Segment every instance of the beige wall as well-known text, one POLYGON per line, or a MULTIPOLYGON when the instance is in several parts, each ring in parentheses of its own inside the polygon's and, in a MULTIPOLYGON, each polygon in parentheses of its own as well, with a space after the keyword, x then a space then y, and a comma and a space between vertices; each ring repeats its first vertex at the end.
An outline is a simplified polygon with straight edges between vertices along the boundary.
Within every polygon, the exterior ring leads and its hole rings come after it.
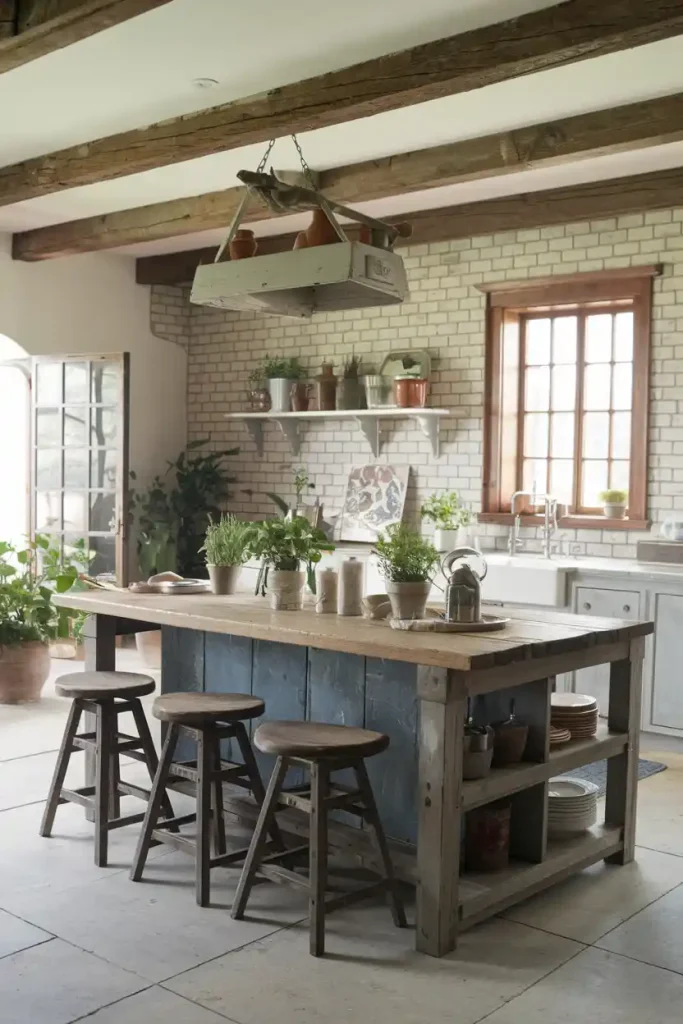
MULTIPOLYGON (((337 366, 353 351, 375 365, 395 347, 427 347, 434 359, 431 404, 449 407, 454 417, 445 422, 441 459, 435 460, 423 435, 400 420, 391 423, 381 459, 413 467, 408 511, 414 515, 420 502, 434 488, 455 487, 476 510, 480 505, 482 470, 482 423, 484 375, 484 295, 476 289, 477 283, 663 262, 664 275, 655 281, 650 426, 649 512, 658 521, 672 510, 683 511, 683 208, 593 222, 498 234, 403 249, 412 295, 401 307, 316 315, 308 323, 194 307, 191 314, 188 377, 188 428, 190 438, 211 434, 216 444, 238 444, 242 448, 236 463, 240 486, 259 492, 254 500, 238 493, 231 506, 253 517, 272 509, 265 490, 290 491, 292 457, 276 426, 267 426, 264 458, 260 461, 242 424, 225 422, 223 413, 244 408, 248 374, 262 355, 298 355, 314 375, 324 360, 333 360, 337 366)), ((357 429, 331 420, 325 424, 305 427, 301 457, 293 463, 307 466, 326 505, 340 505, 349 466, 373 459, 357 429)), ((574 554, 634 556, 636 535, 627 531, 587 530, 565 532, 574 554)), ((184 297, 180 289, 154 289, 156 308, 170 318, 184 297)), ((480 530, 503 545, 504 528, 490 527, 480 530)))

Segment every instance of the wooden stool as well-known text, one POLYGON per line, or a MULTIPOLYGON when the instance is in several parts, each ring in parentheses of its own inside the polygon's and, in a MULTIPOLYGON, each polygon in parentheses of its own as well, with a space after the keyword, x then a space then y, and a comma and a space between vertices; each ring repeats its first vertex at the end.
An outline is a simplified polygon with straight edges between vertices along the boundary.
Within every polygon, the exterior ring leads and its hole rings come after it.
MULTIPOLYGON (((156 684, 152 677, 136 673, 97 671, 86 671, 60 676, 55 683, 56 694, 73 699, 56 764, 40 829, 40 836, 50 837, 58 805, 73 802, 94 810, 95 830, 95 862, 97 866, 107 866, 108 833, 113 829, 140 822, 144 819, 144 812, 120 816, 120 795, 129 795, 148 800, 150 791, 120 780, 120 754, 144 762, 153 780, 158 766, 156 751, 139 697, 152 693, 156 684), (96 761, 95 784, 71 790, 63 788, 71 754, 76 750, 94 751, 96 761), (118 715, 128 711, 133 714, 138 736, 131 736, 118 731, 118 715), (76 734, 83 712, 90 712, 96 716, 96 729, 94 733, 76 734)), ((172 819, 173 811, 168 797, 163 793, 163 812, 172 819)))
MULTIPOLYGON (((161 841, 196 856, 196 901, 201 906, 208 906, 210 897, 210 868, 244 859, 248 849, 227 852, 223 805, 222 784, 226 780, 251 791, 260 807, 263 803, 265 791, 248 735, 243 722, 263 714, 266 706, 261 699, 245 694, 225 694, 177 692, 164 695, 154 700, 153 715, 169 725, 130 876, 133 881, 141 880, 149 849, 161 841), (163 809, 162 798, 168 785, 172 788, 178 779, 195 782, 197 812, 169 820, 159 820, 163 809), (176 744, 181 732, 197 740, 197 757, 195 761, 179 762, 172 760, 176 744), (221 761, 220 739, 236 738, 244 763, 221 761), (167 831, 172 827, 195 822, 196 840, 167 831), (213 836, 215 856, 211 857, 211 832, 213 836)), ((279 850, 285 846, 275 823, 269 830, 279 850)))
POLYGON ((325 939, 325 914, 383 891, 388 893, 394 923, 398 927, 406 927, 405 915, 364 759, 385 750, 390 742, 386 735, 364 729, 320 723, 283 721, 262 724, 256 731, 253 742, 261 752, 277 755, 277 759, 240 878, 232 910, 232 918, 242 918, 257 873, 278 881, 286 880, 309 890, 310 930, 310 953, 315 956, 323 956, 325 939), (384 872, 384 877, 358 890, 326 898, 328 842, 327 831, 327 812, 332 809, 342 809, 365 820, 370 827, 375 852, 384 872), (264 856, 266 836, 279 806, 291 806, 307 812, 311 817, 310 843, 301 849, 309 852, 309 877, 304 877, 278 863, 298 852, 299 848, 264 856), (310 785, 282 791, 285 775, 292 764, 303 765, 310 771, 310 785), (330 782, 330 773, 346 768, 353 768, 358 788, 352 789, 330 782))

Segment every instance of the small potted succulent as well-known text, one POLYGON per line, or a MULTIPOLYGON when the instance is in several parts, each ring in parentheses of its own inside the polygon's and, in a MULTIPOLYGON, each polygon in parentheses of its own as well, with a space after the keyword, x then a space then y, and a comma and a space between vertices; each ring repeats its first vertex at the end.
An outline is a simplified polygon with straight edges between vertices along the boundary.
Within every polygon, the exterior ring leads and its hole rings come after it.
POLYGON ((617 489, 608 489, 601 492, 599 496, 600 500, 603 504, 603 510, 605 518, 624 519, 626 511, 628 495, 626 491, 617 489))
POLYGON ((250 381, 261 380, 266 382, 271 402, 271 412, 286 412, 291 410, 292 390, 292 385, 297 382, 303 382, 307 375, 305 370, 299 363, 297 357, 283 358, 273 358, 266 356, 260 365, 250 374, 250 381))
POLYGON ((435 547, 415 530, 404 524, 394 524, 377 540, 374 552, 379 561, 379 571, 386 581, 386 592, 391 603, 393 617, 397 619, 424 619, 434 571, 439 562, 439 554, 435 547))
POLYGON ((229 595, 235 593, 241 569, 249 554, 249 545, 253 530, 253 524, 238 519, 232 514, 223 514, 217 522, 210 518, 202 551, 206 554, 207 566, 212 592, 217 595, 229 595))
POLYGON ((451 552, 456 546, 469 544, 469 539, 463 536, 461 532, 473 522, 474 517, 470 510, 461 505, 458 491, 434 492, 421 507, 421 517, 434 524, 434 544, 439 552, 451 552))
POLYGON ((262 564, 257 580, 256 591, 264 596, 269 592, 272 610, 300 610, 303 606, 305 586, 307 582, 311 591, 315 593, 315 567, 321 559, 323 551, 334 551, 334 545, 330 544, 322 531, 311 525, 305 517, 295 516, 290 519, 276 518, 254 524, 250 544, 250 553, 261 560, 262 564))

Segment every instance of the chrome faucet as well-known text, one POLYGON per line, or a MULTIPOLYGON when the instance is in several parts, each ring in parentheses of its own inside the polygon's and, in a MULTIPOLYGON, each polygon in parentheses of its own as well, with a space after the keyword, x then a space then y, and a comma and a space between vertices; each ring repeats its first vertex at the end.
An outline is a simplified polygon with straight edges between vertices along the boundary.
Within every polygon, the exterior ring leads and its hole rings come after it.
POLYGON ((557 499, 546 494, 544 497, 544 516, 543 539, 544 555, 546 559, 551 559, 551 541, 553 536, 557 529, 557 499))
POLYGON ((514 492, 511 498, 511 512, 514 518, 508 541, 508 551, 510 555, 515 555, 520 545, 519 536, 519 531, 521 523, 521 514, 515 512, 516 502, 519 497, 527 497, 533 502, 536 496, 532 492, 521 490, 514 492))
POLYGON ((543 495, 538 495, 534 492, 518 490, 511 496, 511 511, 514 517, 508 541, 508 551, 510 555, 517 555, 520 546, 519 533, 521 522, 521 513, 515 511, 518 498, 523 497, 529 498, 534 505, 542 498, 544 504, 543 553, 546 558, 551 558, 551 544, 552 538, 557 529, 557 499, 547 494, 543 495))

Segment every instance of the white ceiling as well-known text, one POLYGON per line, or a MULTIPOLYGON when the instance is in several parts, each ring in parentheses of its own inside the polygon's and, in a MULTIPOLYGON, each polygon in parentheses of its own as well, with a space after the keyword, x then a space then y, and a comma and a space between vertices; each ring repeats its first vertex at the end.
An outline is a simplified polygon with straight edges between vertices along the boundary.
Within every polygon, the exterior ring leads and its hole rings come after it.
MULTIPOLYGON (((166 6, 0 76, 0 165, 202 108, 405 47, 551 5, 543 0, 344 0, 344 19, 328 18, 329 5, 313 0, 261 0, 258 20, 253 18, 253 6, 214 0, 175 0, 166 6), (196 77, 215 77, 220 84, 210 90, 198 90, 192 83, 196 77)), ((506 82, 480 90, 300 135, 309 164, 321 169, 518 127, 526 124, 683 91, 683 36, 506 82)), ((55 194, 0 209, 0 231, 22 230, 234 186, 237 169, 255 166, 264 150, 261 144, 55 194)), ((457 203, 662 168, 683 165, 683 143, 501 177, 368 204, 364 208, 380 215, 457 203)), ((211 232, 129 248, 129 252, 160 252, 212 243, 221 233, 211 232)), ((298 160, 290 141, 280 140, 271 157, 275 168, 295 168, 298 160)), ((289 218, 264 223, 264 232, 288 230, 299 221, 289 218)))

